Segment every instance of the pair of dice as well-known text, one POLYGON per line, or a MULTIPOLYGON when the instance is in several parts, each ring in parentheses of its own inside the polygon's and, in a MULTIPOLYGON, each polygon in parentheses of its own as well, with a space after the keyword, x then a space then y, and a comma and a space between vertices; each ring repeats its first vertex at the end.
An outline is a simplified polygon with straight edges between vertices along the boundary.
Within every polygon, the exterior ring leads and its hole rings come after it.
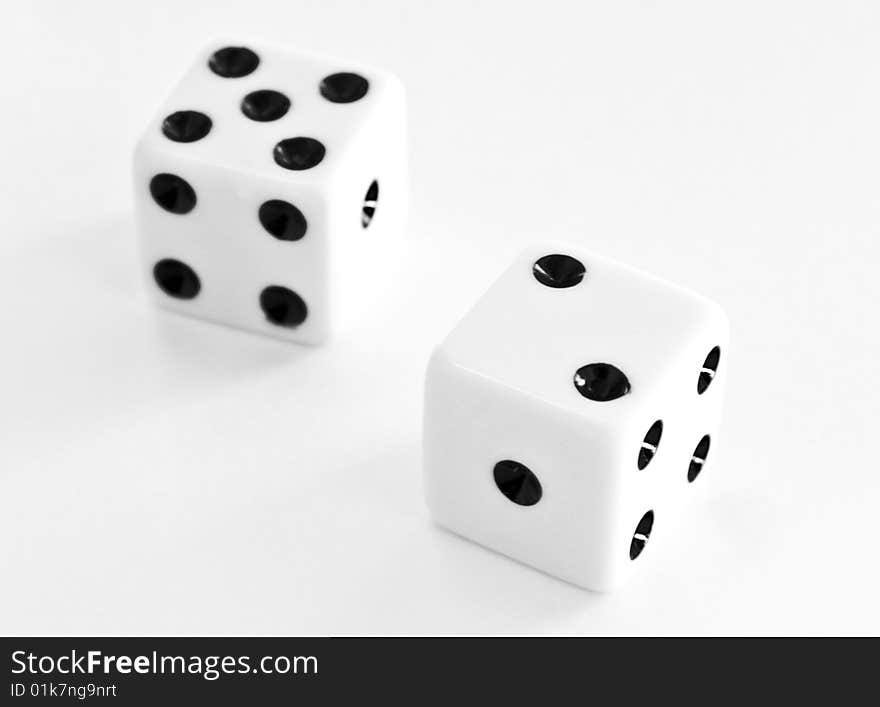
MULTIPOLYGON (((425 391, 424 466, 428 504, 436 521, 461 535, 577 585, 597 590, 611 589, 630 572, 649 540, 673 525, 716 444, 724 377, 721 363, 728 341, 728 321, 716 304, 686 290, 567 245, 544 245, 526 250, 437 348, 429 363, 425 391)), ((145 267, 160 303, 189 314, 304 343, 322 343, 352 304, 366 300, 403 234, 406 198, 405 117, 403 89, 388 73, 279 50, 218 43, 203 51, 138 143, 135 160, 136 209, 145 267)))

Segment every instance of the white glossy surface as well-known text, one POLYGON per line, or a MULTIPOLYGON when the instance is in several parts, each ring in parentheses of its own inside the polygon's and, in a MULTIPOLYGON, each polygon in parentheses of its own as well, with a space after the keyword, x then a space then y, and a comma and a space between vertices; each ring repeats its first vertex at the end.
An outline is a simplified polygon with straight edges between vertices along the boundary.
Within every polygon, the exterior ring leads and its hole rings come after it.
POLYGON ((374 278, 362 276, 381 267, 399 249, 406 210, 404 103, 401 83, 387 72, 344 61, 319 57, 244 39, 226 38, 207 43, 149 123, 137 145, 134 163, 134 194, 146 287, 160 305, 190 315, 303 343, 320 344, 348 318, 345 310, 357 309, 375 292, 374 278), (276 198, 296 205, 307 219, 307 233, 297 241, 281 241, 266 233, 257 216, 261 203, 276 198), (268 322, 258 305, 261 290, 271 284, 295 291, 308 306, 307 320, 293 329, 268 322), (165 258, 180 260, 196 270, 203 288, 193 300, 169 298, 153 283, 152 265, 165 258), (158 173, 172 173, 185 179, 197 193, 196 207, 183 215, 166 212, 149 195, 149 180, 158 173), (283 169, 273 160, 273 147, 283 139, 303 136, 319 140, 327 150, 320 164, 302 171, 283 169), (208 61, 216 49, 243 44, 255 50, 261 62, 249 76, 222 78, 208 69, 208 61), (169 141, 160 130, 165 117, 179 110, 196 110, 210 117, 213 124, 207 136, 193 143, 169 141), (239 106, 246 94, 259 89, 278 90, 290 99, 292 105, 286 115, 274 121, 258 122, 245 117, 239 106), (348 104, 332 103, 321 96, 318 88, 324 76, 343 71, 356 72, 370 81, 364 98, 348 104), (361 226, 361 209, 368 186, 378 178, 381 198, 368 230, 361 226), (360 303, 339 299, 335 279, 358 278, 360 303))
POLYGON ((720 308, 699 295, 566 243, 547 243, 528 247, 478 301, 437 348, 428 367, 425 398, 424 463, 428 503, 435 519, 443 526, 512 557, 581 586, 600 591, 612 589, 649 556, 665 550, 666 526, 673 526, 698 487, 710 482, 719 459, 718 430, 723 390, 727 376, 728 324, 720 308), (576 370, 589 363, 611 363, 625 373, 632 390, 619 399, 601 402, 585 399, 572 383, 576 370), (501 495, 492 477, 495 463, 509 459, 525 464, 539 479, 544 493, 537 504, 525 508, 501 495), (539 284, 531 270, 540 257, 555 253, 574 257, 587 268, 581 283, 564 289, 539 284), (629 559, 630 543, 639 520, 650 509, 656 517, 647 548, 634 562, 629 559), (642 471, 637 468, 638 453, 648 428, 658 419, 663 421, 663 433, 654 458, 642 471), (697 394, 697 379, 706 354, 717 345, 723 354, 716 378, 702 396, 697 394), (695 446, 705 433, 713 439, 704 472, 690 485, 685 477, 695 446))
POLYGON ((874 2, 641 3, 468 1, 186 2, 33 1, 5 8, 4 66, 0 186, 0 577, 0 629, 14 633, 458 633, 595 634, 880 632, 880 565, 873 554, 880 481, 876 468, 878 327, 880 104, 877 79, 880 6, 874 2), (600 595, 578 589, 436 528, 424 507, 421 468, 421 411, 425 366, 433 348, 525 246, 575 234, 580 245, 705 294, 724 306, 735 333, 724 411, 721 467, 667 544, 616 592, 600 595), (378 302, 323 348, 300 347, 158 310, 145 298, 132 220, 131 151, 146 121, 200 44, 231 32, 390 69, 407 87, 413 196, 407 244, 378 302))

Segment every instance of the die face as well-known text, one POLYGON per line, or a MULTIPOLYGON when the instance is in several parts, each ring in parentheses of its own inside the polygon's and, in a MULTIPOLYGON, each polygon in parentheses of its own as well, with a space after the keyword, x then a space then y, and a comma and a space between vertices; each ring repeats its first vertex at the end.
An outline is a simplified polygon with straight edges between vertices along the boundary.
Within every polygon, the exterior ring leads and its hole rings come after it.
MULTIPOLYGON (((708 480, 700 473, 689 482, 689 472, 697 445, 708 434, 714 454, 726 373, 727 321, 717 306, 695 294, 589 253, 556 244, 529 249, 490 289, 436 351, 429 368, 426 391, 425 464, 429 504, 436 520, 454 531, 568 581, 595 590, 610 590, 647 561, 682 514, 683 507, 708 480), (532 507, 498 504, 486 471, 494 457, 515 458, 515 453, 540 478, 544 497, 532 507), (473 504, 454 500, 456 494, 484 493, 473 504), (704 368, 716 364, 709 385, 699 392, 709 373, 704 368), (558 258, 540 262, 546 255, 564 255, 582 266, 558 258)), ((715 468, 715 457, 698 467, 715 468)))
POLYGON ((318 344, 326 340, 330 330, 329 244, 323 235, 328 229, 326 202, 316 190, 282 188, 275 179, 241 178, 241 174, 209 164, 182 162, 171 166, 175 174, 193 186, 198 198, 192 211, 182 214, 167 211, 150 198, 149 186, 158 170, 169 169, 168 159, 146 150, 138 155, 135 165, 136 213, 140 234, 140 252, 148 290, 159 305, 189 315, 299 343, 318 344), (177 297, 164 290, 154 271, 158 262, 175 259, 195 271, 201 283, 194 297, 177 297), (304 317, 299 303, 286 312, 261 301, 265 289, 280 287, 290 291, 304 303, 304 317), (304 227, 293 214, 285 214, 283 208, 271 209, 278 202, 294 208, 303 215, 304 227))
MULTIPOLYGON (((243 49, 238 42, 219 40, 204 48, 154 116, 142 139, 146 149, 163 153, 170 160, 182 159, 213 164, 235 172, 328 191, 327 183, 348 166, 348 151, 362 139, 375 139, 368 133, 372 115, 398 96, 401 90, 398 81, 391 75, 374 69, 263 45, 250 47, 259 60, 249 74, 228 77, 218 74, 211 68, 213 58, 227 49, 243 49), (360 77, 369 87, 358 99, 343 103, 328 100, 321 91, 326 80, 341 74, 360 77), (203 137, 182 142, 169 136, 169 119, 181 113, 203 115, 212 125, 203 137)), ((180 121, 174 133, 189 132, 194 136, 204 130, 204 121, 180 121)))
MULTIPOLYGON (((382 102, 364 120, 359 137, 349 146, 345 170, 340 170, 335 180, 332 205, 328 207, 328 215, 335 238, 330 239, 330 266, 334 300, 333 315, 336 328, 351 331, 363 326, 371 317, 371 309, 387 286, 399 261, 406 226, 408 195, 405 106, 403 90, 395 80, 386 80, 382 102)), ((349 104, 341 104, 339 109, 345 109, 349 104)))
POLYGON ((688 346, 716 324, 720 332, 727 331, 724 315, 716 305, 697 294, 621 264, 568 245, 559 243, 534 246, 523 253, 474 306, 442 344, 452 359, 470 369, 584 417, 596 424, 619 424, 638 412, 639 407, 655 396, 680 360, 687 361, 688 346), (552 254, 576 259, 585 270, 578 283, 567 287, 551 287, 541 283, 538 262, 552 254), (578 385, 578 371, 596 365, 608 367, 600 369, 591 385, 578 385), (628 392, 619 396, 613 368, 625 375, 628 392))
POLYGON ((402 235, 405 212, 404 107, 402 89, 395 78, 383 72, 265 46, 244 48, 238 43, 219 41, 204 49, 154 117, 136 147, 134 166, 135 205, 147 284, 159 304, 184 313, 300 343, 323 343, 348 309, 360 306, 369 296, 359 288, 359 301, 347 303, 338 291, 343 278, 372 268, 402 235), (200 280, 198 292, 173 292, 180 279, 164 260, 185 264, 200 280), (157 280, 156 267, 160 261, 167 270, 170 289, 157 280), (364 211, 371 212, 366 229, 364 211))
POLYGON ((701 496, 717 476, 720 422, 728 365, 729 334, 727 320, 717 307, 708 306, 706 319, 687 337, 683 337, 678 354, 653 386, 649 401, 626 421, 616 439, 626 450, 617 472, 620 482, 619 512, 612 517, 610 534, 616 547, 628 547, 628 552, 615 554, 604 579, 605 588, 610 589, 622 583, 635 571, 661 556, 671 531, 683 523, 688 505, 701 496), (702 394, 698 392, 698 383, 704 374, 703 362, 708 354, 715 348, 724 354, 714 372, 711 383, 702 394), (650 533, 640 532, 639 524, 650 515, 650 533), (705 451, 698 450, 703 439, 705 451))
POLYGON ((620 476, 608 471, 622 466, 621 445, 613 440, 602 427, 585 425, 562 409, 456 365, 439 349, 430 360, 426 381, 424 421, 424 468, 427 505, 434 520, 445 528, 510 557, 578 585, 601 589, 613 572, 616 525, 614 520, 622 503, 620 476), (521 466, 531 475, 522 489, 521 466))

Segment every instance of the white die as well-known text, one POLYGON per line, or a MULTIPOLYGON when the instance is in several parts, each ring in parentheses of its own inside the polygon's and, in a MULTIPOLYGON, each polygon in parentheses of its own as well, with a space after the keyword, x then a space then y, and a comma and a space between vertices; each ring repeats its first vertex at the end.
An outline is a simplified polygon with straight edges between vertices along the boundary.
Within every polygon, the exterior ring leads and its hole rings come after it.
POLYGON ((400 243, 406 212, 405 115, 403 89, 392 75, 367 67, 261 46, 242 47, 230 42, 216 42, 204 50, 164 103, 137 144, 134 163, 136 217, 148 286, 162 305, 198 317, 299 342, 321 343, 339 322, 366 305, 387 257, 400 243))
POLYGON ((567 245, 531 247, 498 279, 433 354, 428 367, 425 392, 424 461, 427 501, 435 521, 456 533, 582 587, 604 591, 616 586, 637 564, 646 543, 658 544, 685 502, 706 479, 714 465, 726 366, 728 321, 719 307, 701 296, 625 266, 567 245), (624 373, 624 381, 607 364, 624 373))

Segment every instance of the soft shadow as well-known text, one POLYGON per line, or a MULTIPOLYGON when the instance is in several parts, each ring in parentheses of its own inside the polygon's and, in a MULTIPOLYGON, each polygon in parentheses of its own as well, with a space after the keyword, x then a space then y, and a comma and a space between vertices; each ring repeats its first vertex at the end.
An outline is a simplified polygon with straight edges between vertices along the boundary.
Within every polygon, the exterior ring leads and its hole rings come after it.
MULTIPOLYGON (((589 592, 473 543, 432 523, 423 496, 420 443, 417 435, 408 441, 386 442, 348 471, 358 499, 371 507, 375 521, 385 527, 381 532, 366 526, 362 531, 384 545, 375 547, 375 561, 358 563, 358 581, 340 589, 342 615, 327 623, 348 625, 348 630, 360 633, 376 632, 394 634, 427 633, 452 634, 540 633, 554 630, 557 625, 602 603, 605 595, 589 592)), ((315 625, 314 630, 326 630, 326 626, 315 625)))

